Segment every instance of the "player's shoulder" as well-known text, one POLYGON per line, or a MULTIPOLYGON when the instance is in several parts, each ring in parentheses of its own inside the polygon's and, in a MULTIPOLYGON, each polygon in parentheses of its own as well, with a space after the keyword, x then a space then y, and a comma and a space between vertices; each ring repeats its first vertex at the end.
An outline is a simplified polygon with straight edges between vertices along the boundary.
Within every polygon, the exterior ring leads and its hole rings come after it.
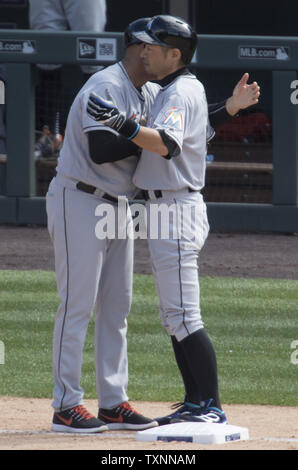
POLYGON ((194 74, 190 73, 185 73, 187 74, 181 75, 174 81, 174 85, 178 91, 183 90, 186 92, 192 92, 194 89, 199 90, 203 92, 204 91, 204 87, 202 83, 194 74))
POLYGON ((160 91, 161 87, 158 83, 156 83, 148 81, 143 85, 142 89, 144 92, 144 90, 150 94, 155 95, 160 91))
POLYGON ((120 68, 117 63, 112 65, 108 67, 93 74, 85 84, 79 93, 83 101, 87 95, 88 97, 91 91, 101 95, 108 89, 111 95, 115 98, 123 95, 125 88, 125 82, 122 77, 120 68))
POLYGON ((118 79, 122 78, 123 72, 119 62, 117 62, 109 66, 105 67, 92 75, 91 78, 92 80, 97 81, 104 79, 112 78, 113 79, 118 79))
POLYGON ((180 75, 177 79, 170 83, 167 87, 163 88, 165 95, 164 99, 168 99, 171 97, 175 97, 180 99, 182 103, 192 103, 198 99, 205 97, 205 90, 203 84, 199 81, 195 75, 190 73, 188 74, 180 75))
POLYGON ((109 83, 115 85, 113 86, 119 87, 123 86, 123 73, 118 63, 116 63, 101 70, 93 74, 86 83, 84 88, 92 88, 94 89, 101 86, 101 84, 105 83, 109 83))

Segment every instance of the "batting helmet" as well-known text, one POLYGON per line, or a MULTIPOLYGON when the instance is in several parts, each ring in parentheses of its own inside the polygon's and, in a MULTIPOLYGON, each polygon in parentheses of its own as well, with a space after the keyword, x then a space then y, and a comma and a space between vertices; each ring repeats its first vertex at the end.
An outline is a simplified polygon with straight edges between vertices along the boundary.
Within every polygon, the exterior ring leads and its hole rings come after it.
POLYGON ((130 23, 127 27, 124 32, 124 43, 126 48, 131 45, 134 44, 140 44, 143 42, 137 38, 134 34, 138 32, 143 31, 145 30, 148 23, 151 19, 151 17, 146 17, 144 18, 140 18, 130 23))
POLYGON ((145 43, 158 45, 173 48, 178 48, 181 52, 183 61, 186 65, 190 63, 197 46, 197 35, 190 25, 180 18, 167 15, 157 15, 149 21, 144 31, 134 33, 135 36, 141 41, 145 43))

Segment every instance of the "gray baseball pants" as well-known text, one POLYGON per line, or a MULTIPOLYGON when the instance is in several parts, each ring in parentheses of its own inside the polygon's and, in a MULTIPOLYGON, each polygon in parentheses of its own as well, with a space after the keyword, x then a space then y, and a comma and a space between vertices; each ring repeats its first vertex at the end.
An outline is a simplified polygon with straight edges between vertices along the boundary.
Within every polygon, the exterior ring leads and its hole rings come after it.
MULTIPOLYGON (((46 198, 46 204, 48 219, 48 229, 54 246, 57 287, 60 303, 55 320, 53 340, 53 361, 54 397, 52 405, 55 410, 64 410, 83 403, 83 391, 80 385, 83 350, 87 329, 94 310, 95 316, 95 350, 96 382, 99 405, 105 408, 111 408, 128 399, 126 392, 128 381, 127 346, 126 340, 127 318, 131 305, 133 269, 133 240, 127 237, 123 239, 98 239, 95 235, 95 226, 98 219, 95 215, 96 206, 106 203, 102 198, 77 190, 73 180, 59 176, 52 180, 46 198)), ((117 215, 117 203, 113 207, 117 215)), ((125 224, 130 219, 128 214, 125 224)))
POLYGON ((153 272, 158 296, 161 321, 168 334, 176 337, 179 342, 192 333, 203 327, 200 305, 200 293, 198 267, 198 257, 208 235, 209 229, 206 206, 199 191, 190 193, 184 191, 163 191, 163 198, 152 199, 147 203, 148 227, 149 238, 148 243, 153 272), (158 210, 160 214, 158 225, 158 234, 155 230, 157 223, 156 214, 158 210), (167 208, 171 209, 166 217, 167 208))

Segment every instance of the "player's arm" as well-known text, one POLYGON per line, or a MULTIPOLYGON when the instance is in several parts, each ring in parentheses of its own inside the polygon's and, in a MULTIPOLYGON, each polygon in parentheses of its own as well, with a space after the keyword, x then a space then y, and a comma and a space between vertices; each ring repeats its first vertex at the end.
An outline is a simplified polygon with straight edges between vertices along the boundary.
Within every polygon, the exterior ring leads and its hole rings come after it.
POLYGON ((226 100, 220 103, 212 104, 208 106, 209 115, 209 119, 212 127, 216 127, 222 124, 231 117, 236 115, 240 110, 245 109, 249 107, 258 103, 260 94, 260 88, 256 81, 248 85, 249 74, 245 73, 240 80, 236 85, 231 96, 226 100))
POLYGON ((120 112, 111 101, 107 101, 95 94, 91 93, 88 101, 87 112, 93 119, 115 130, 123 137, 140 147, 162 156, 169 158, 173 152, 175 145, 174 141, 165 135, 162 131, 142 126, 134 120, 126 119, 125 114, 120 112))
POLYGON ((215 128, 227 121, 227 119, 231 118, 231 116, 228 112, 226 108, 226 104, 227 100, 224 101, 219 103, 209 104, 208 103, 208 108, 209 120, 212 127, 215 128))
POLYGON ((137 134, 130 140, 140 147, 162 156, 168 156, 170 150, 166 144, 167 141, 162 133, 155 129, 149 128, 140 125, 137 134))
POLYGON ((137 145, 118 134, 117 135, 107 130, 94 130, 87 133, 88 137, 90 158, 95 164, 112 163, 124 159, 133 155, 139 155, 140 149, 137 145))

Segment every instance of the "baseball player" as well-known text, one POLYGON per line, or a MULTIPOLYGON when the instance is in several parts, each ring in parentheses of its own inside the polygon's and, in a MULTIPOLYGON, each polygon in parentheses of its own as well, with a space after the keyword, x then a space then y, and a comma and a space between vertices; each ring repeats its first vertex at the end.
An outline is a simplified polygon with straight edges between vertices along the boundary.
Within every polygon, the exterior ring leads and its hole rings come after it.
MULTIPOLYGON (((133 240, 129 238, 124 239, 119 237, 100 239, 95 236, 95 229, 98 218, 95 214, 96 208, 110 206, 118 220, 118 196, 132 199, 137 190, 131 180, 137 164, 138 147, 114 131, 91 119, 86 112, 88 97, 92 90, 106 97, 107 89, 117 101, 119 108, 137 123, 142 116, 146 117, 158 88, 156 84, 144 85, 150 76, 145 72, 139 56, 143 45, 131 36, 129 27, 125 34, 126 50, 124 60, 94 74, 76 96, 69 113, 64 141, 58 161, 56 177, 52 180, 46 197, 49 232, 54 245, 57 288, 61 302, 56 315, 53 340, 54 412, 52 430, 67 432, 98 432, 107 429, 143 429, 157 425, 157 422, 136 412, 129 403, 127 393, 128 371, 126 336, 128 315, 131 303, 133 267, 133 240), (96 418, 85 409, 83 402, 83 391, 80 384, 83 344, 93 310, 95 313, 95 359, 99 414, 96 418)), ((143 29, 148 21, 144 19, 133 24, 134 29, 143 29)), ((128 210, 120 224, 125 226, 131 222, 128 210)))
MULTIPOLYGON (((207 237, 209 229, 205 205, 200 191, 204 187, 205 173, 206 142, 211 135, 208 119, 208 108, 203 85, 187 69, 196 48, 197 36, 190 26, 181 19, 165 15, 158 15, 149 21, 145 31, 134 33, 134 36, 146 44, 141 56, 147 73, 153 75, 162 87, 155 99, 145 127, 127 117, 127 113, 121 112, 116 101, 107 100, 102 96, 91 94, 88 105, 88 112, 94 119, 115 130, 129 141, 134 143, 143 149, 133 180, 136 186, 144 190, 149 215, 152 205, 176 207, 177 213, 186 212, 183 222, 185 226, 180 237, 164 238, 159 235, 158 239, 148 238, 151 261, 159 298, 162 323, 171 337, 175 355, 185 386, 185 401, 179 409, 168 416, 156 419, 160 425, 182 420, 207 421, 226 423, 226 417, 221 407, 218 389, 216 355, 212 344, 204 328, 200 308, 197 262, 199 253, 207 237)), ((247 73, 234 89, 235 95, 239 95, 248 78, 247 73)), ((177 233, 178 217, 170 220, 170 233, 177 233)), ((257 103, 259 90, 256 83, 253 94, 257 103)))

